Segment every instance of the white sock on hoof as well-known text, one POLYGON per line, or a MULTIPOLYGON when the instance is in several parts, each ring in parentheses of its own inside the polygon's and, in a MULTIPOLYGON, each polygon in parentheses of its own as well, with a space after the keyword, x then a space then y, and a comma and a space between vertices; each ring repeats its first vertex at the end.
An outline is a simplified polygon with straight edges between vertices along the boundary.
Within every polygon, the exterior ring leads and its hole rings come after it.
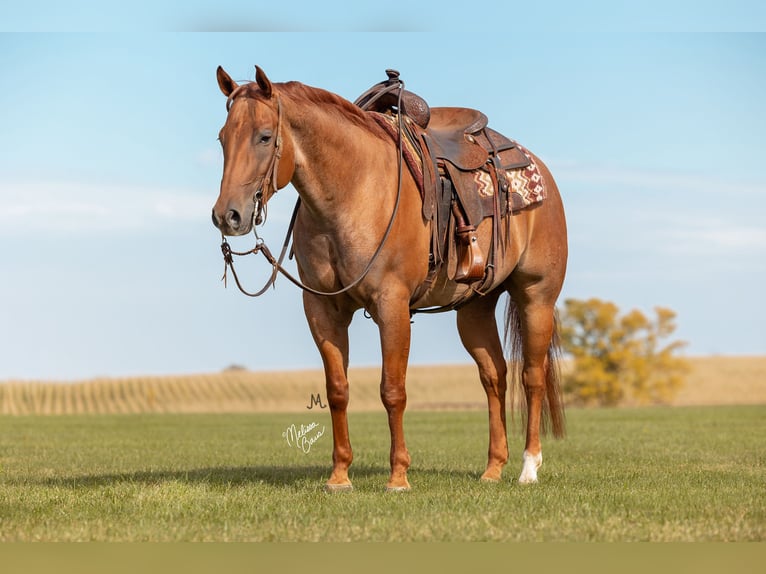
POLYGON ((537 469, 542 465, 542 454, 541 452, 536 455, 531 455, 525 450, 523 454, 523 466, 521 474, 519 478, 519 483, 524 484, 537 483, 537 469))

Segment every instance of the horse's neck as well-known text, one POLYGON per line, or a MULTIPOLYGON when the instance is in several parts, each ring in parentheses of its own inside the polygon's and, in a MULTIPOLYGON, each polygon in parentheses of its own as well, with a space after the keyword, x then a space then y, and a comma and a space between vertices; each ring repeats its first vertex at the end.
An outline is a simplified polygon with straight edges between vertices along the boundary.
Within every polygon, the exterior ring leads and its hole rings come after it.
POLYGON ((321 109, 302 110, 292 125, 293 142, 296 149, 296 168, 292 182, 304 201, 317 216, 337 221, 339 216, 351 209, 358 210, 361 204, 383 204, 385 197, 371 193, 370 182, 387 170, 381 168, 383 157, 390 153, 390 143, 385 141, 350 121, 321 109))

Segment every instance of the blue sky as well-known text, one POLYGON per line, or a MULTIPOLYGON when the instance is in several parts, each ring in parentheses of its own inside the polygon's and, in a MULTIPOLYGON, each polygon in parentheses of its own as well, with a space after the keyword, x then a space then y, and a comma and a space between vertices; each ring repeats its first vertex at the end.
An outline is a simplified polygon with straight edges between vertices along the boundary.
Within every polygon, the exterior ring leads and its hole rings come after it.
MULTIPOLYGON (((215 14, 200 3, 187 3, 184 14, 138 2, 130 14, 109 11, 93 16, 88 2, 77 2, 67 13, 45 10, 42 20, 6 7, 5 30, 0 41, 0 379, 71 379, 104 375, 181 373, 219 370, 234 362, 255 369, 319 367, 320 363, 303 318, 299 290, 282 280, 274 291, 254 301, 221 284, 220 238, 208 217, 218 192, 222 158, 215 138, 225 118, 225 101, 214 80, 219 63, 238 80, 252 80, 256 63, 275 81, 298 80, 352 98, 383 78, 386 67, 399 69, 408 87, 435 105, 464 105, 484 110, 494 127, 528 146, 549 164, 563 193, 570 231, 570 266, 562 298, 597 296, 617 303, 623 310, 668 306, 678 312, 678 337, 689 342, 687 354, 761 354, 766 352, 764 285, 766 281, 766 149, 766 35, 759 33, 697 33, 712 30, 763 30, 764 8, 734 1, 724 15, 704 1, 689 18, 661 19, 613 10, 610 25, 597 25, 586 10, 575 23, 566 9, 555 13, 552 26, 509 27, 503 34, 458 34, 433 57, 428 49, 442 38, 431 19, 413 24, 394 15, 376 20, 372 11, 331 19, 328 11, 339 4, 307 4, 293 14, 252 17, 236 2, 220 2, 215 14), (255 31, 244 33, 199 33, 227 29, 255 31)), ((454 328, 454 314, 416 318, 411 356, 414 363, 468 362, 454 328)), ((375 327, 359 314, 352 325, 352 365, 373 365, 380 361, 375 327)), ((280 241, 296 195, 286 187, 271 204, 266 239, 280 241)), ((262 261, 239 264, 253 286, 267 275, 262 261)), ((440 17, 457 32, 462 16, 441 13, 440 17)), ((244 248, 250 237, 233 243, 244 248)))

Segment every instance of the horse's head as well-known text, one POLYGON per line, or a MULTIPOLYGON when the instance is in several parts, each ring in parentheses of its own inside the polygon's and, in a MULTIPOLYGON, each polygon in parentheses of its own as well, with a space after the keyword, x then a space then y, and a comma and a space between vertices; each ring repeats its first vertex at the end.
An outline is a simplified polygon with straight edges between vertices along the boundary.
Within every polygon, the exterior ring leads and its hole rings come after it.
POLYGON ((224 235, 242 235, 248 233, 261 217, 266 203, 275 192, 289 183, 294 169, 294 157, 292 141, 285 132, 280 98, 272 84, 260 68, 256 66, 256 82, 238 85, 220 66, 217 71, 217 78, 220 89, 227 98, 228 119, 220 132, 219 139, 223 149, 224 165, 219 197, 212 210, 213 223, 224 235))

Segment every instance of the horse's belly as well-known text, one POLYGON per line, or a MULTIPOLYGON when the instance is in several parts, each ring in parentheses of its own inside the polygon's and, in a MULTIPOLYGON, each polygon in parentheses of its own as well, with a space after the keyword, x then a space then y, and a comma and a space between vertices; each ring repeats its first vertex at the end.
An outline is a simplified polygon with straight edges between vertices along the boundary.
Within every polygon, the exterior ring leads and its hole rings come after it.
POLYGON ((428 290, 411 303, 410 309, 423 309, 427 308, 448 306, 465 297, 471 291, 470 286, 457 283, 448 279, 445 265, 437 274, 428 290))

